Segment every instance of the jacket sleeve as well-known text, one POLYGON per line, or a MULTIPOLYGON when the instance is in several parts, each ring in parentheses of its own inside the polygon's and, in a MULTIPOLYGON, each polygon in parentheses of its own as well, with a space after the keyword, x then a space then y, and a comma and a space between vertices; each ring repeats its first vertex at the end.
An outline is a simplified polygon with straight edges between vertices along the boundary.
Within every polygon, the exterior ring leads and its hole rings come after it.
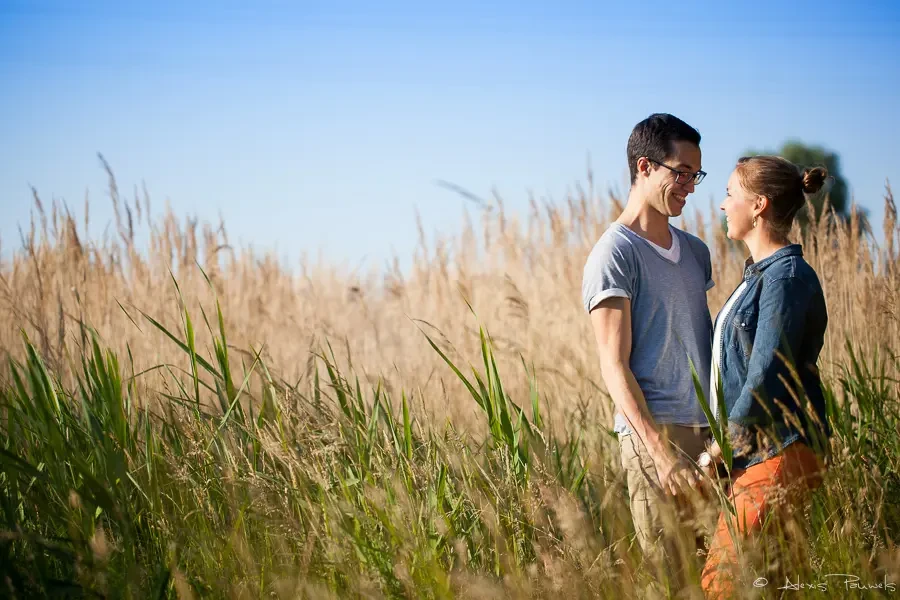
POLYGON ((812 295, 810 288, 798 278, 788 277, 764 282, 759 301, 759 310, 753 345, 748 365, 747 377, 739 396, 728 416, 730 428, 739 430, 753 424, 766 415, 766 406, 771 406, 774 399, 789 405, 794 402, 785 382, 795 388, 795 377, 790 371, 795 368, 794 361, 803 342, 807 311, 810 307, 812 295), (764 403, 764 407, 754 406, 760 401, 764 403))

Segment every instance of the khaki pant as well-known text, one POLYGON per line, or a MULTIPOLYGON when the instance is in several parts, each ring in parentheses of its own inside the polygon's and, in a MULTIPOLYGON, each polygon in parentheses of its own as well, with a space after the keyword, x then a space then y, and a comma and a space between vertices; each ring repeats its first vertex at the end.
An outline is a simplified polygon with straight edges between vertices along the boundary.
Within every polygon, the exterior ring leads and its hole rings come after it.
MULTIPOLYGON (((639 543, 646 558, 660 567, 680 556, 684 560, 697 555, 697 550, 702 547, 703 537, 713 529, 717 515, 717 507, 714 500, 704 500, 699 493, 688 499, 675 499, 663 493, 655 466, 644 444, 635 433, 620 437, 622 465, 626 474, 633 521, 639 543)), ((673 425, 662 425, 663 433, 673 445, 695 461, 705 448, 711 436, 708 428, 673 425)))

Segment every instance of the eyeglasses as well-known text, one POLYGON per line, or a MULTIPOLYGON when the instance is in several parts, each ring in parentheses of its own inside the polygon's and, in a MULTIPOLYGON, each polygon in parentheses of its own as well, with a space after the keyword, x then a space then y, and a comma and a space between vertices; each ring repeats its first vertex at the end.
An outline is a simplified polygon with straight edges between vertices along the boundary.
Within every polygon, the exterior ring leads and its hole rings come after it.
POLYGON ((695 173, 678 170, 668 166, 659 161, 649 158, 646 158, 651 162, 667 169, 675 173, 675 182, 682 185, 692 181, 693 185, 698 185, 705 177, 707 173, 701 170, 695 173))

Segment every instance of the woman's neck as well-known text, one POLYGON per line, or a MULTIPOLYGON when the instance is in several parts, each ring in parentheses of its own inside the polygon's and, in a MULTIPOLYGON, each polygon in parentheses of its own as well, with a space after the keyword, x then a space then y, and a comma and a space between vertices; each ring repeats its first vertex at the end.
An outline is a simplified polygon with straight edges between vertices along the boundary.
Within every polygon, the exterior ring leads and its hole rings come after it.
POLYGON ((761 228, 753 232, 744 240, 750 252, 753 263, 757 263, 767 258, 779 250, 789 245, 789 241, 785 238, 780 236, 775 236, 761 228))

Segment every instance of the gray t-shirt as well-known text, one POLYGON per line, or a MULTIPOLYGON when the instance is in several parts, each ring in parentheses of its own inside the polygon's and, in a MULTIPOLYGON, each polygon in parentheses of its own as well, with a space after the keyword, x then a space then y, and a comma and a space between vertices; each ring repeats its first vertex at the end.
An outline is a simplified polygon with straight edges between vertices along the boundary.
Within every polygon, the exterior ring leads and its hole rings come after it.
MULTIPOLYGON (((605 299, 612 297, 625 297, 631 299, 632 319, 632 347, 630 367, 645 397, 650 413, 658 423, 709 426, 694 388, 688 357, 693 361, 705 398, 709 392, 712 328, 706 292, 714 286, 709 249, 699 238, 671 226, 673 246, 668 252, 623 225, 614 222, 591 250, 584 269, 582 292, 584 307, 589 312, 605 299)), ((622 415, 617 413, 615 419, 615 432, 622 434, 632 433, 622 415)))

